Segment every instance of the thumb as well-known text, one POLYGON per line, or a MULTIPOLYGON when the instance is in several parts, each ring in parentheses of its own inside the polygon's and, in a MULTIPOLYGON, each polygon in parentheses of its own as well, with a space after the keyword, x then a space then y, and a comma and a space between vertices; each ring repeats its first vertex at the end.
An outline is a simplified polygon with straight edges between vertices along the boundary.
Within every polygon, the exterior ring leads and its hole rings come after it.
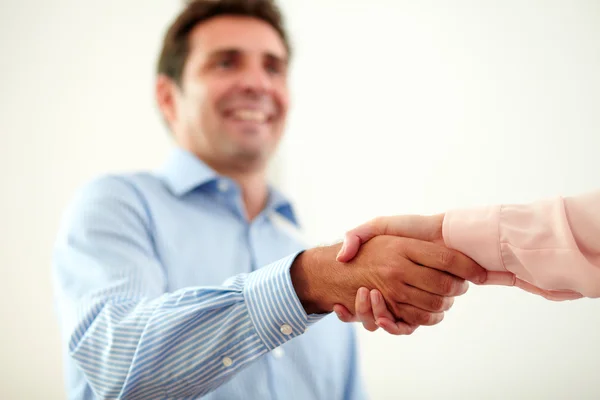
POLYGON ((351 230, 346 233, 343 245, 337 256, 338 262, 346 262, 351 260, 356 254, 361 245, 376 236, 381 235, 388 235, 406 237, 419 240, 430 241, 441 239, 442 235, 442 226, 444 214, 430 216, 406 215, 379 217, 374 219, 351 230))
POLYGON ((336 258, 337 262, 347 262, 353 259, 357 253, 362 243, 361 238, 355 234, 351 231, 346 234, 342 246, 336 258))

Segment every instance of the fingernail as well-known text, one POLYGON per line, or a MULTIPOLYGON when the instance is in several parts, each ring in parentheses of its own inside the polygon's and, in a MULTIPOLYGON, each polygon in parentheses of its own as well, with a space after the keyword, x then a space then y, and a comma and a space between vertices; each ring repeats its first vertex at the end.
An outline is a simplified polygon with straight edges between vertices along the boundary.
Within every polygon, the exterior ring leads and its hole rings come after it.
POLYGON ((359 292, 358 295, 359 300, 365 302, 363 301, 367 301, 367 294, 365 293, 366 291, 361 288, 358 292, 359 292))
POLYGON ((371 292, 371 298, 372 302, 374 305, 378 305, 380 301, 380 299, 379 295, 375 292, 371 292))
POLYGON ((480 273, 479 279, 479 283, 482 284, 486 282, 487 280, 487 271, 485 272, 481 274, 480 273))
POLYGON ((339 259, 340 255, 344 252, 346 245, 345 240, 343 244, 342 245, 342 246, 337 254, 336 259, 339 259))
POLYGON ((335 313, 340 320, 342 317, 341 313, 337 311, 335 311, 335 313))

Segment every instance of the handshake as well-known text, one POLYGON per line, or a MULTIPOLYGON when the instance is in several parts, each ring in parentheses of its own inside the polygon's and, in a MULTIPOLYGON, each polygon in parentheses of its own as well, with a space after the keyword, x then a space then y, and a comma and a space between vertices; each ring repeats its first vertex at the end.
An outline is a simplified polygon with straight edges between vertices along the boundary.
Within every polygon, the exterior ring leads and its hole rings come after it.
MULTIPOLYGON (((453 304, 454 298, 468 292, 468 282, 483 284, 488 281, 488 272, 469 257, 445 246, 442 236, 442 224, 444 215, 430 216, 404 216, 375 219, 347 233, 343 244, 308 250, 299 256, 291 269, 292 279, 300 300, 308 313, 325 313, 334 311, 343 322, 361 322, 367 330, 374 331, 380 327, 391 334, 400 335, 410 335, 418 326, 438 324, 453 304)), ((509 284, 514 284, 514 275, 507 273, 502 278, 509 284)))
MULTIPOLYGON (((536 213, 541 218, 538 222, 531 218, 502 222, 498 215, 479 213, 477 221, 459 213, 428 216, 398 216, 377 218, 348 232, 342 244, 306 250, 297 257, 290 270, 292 282, 299 298, 307 313, 323 314, 334 311, 340 320, 347 322, 361 322, 367 330, 373 331, 381 328, 393 335, 409 335, 419 327, 438 324, 453 304, 455 297, 466 293, 470 284, 515 286, 550 300, 570 300, 583 297, 584 288, 590 292, 589 297, 597 297, 600 284, 597 279, 590 285, 589 277, 577 272, 587 268, 575 243, 570 248, 560 241, 569 226, 552 220, 548 215, 536 213), (544 240, 544 252, 537 252, 540 239, 544 240), (505 232, 507 236, 502 238, 508 243, 502 243, 499 232, 505 232), (522 232, 532 232, 529 237, 522 232), (571 255, 565 258, 570 249, 571 255)), ((538 210, 537 203, 530 210, 538 210)))

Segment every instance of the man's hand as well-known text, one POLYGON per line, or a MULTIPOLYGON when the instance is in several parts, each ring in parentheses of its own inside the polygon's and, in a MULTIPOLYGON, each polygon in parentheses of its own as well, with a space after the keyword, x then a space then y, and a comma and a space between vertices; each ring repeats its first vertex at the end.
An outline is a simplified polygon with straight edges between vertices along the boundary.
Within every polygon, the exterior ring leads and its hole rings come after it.
MULTIPOLYGON (((443 313, 451 307, 454 297, 464 294, 468 288, 466 280, 478 283, 485 281, 487 272, 467 257, 435 243, 408 238, 389 236, 378 236, 369 240, 357 249, 352 259, 345 265, 335 260, 340 249, 339 245, 308 250, 301 254, 295 261, 290 270, 293 283, 299 298, 308 313, 324 313, 333 311, 335 305, 343 306, 351 313, 355 311, 355 298, 359 288, 377 289, 382 297, 375 297, 371 303, 379 309, 385 306, 396 321, 402 321, 405 334, 411 333, 417 325, 435 325, 443 319, 443 313)), ((359 300, 364 291, 359 293, 359 300)))

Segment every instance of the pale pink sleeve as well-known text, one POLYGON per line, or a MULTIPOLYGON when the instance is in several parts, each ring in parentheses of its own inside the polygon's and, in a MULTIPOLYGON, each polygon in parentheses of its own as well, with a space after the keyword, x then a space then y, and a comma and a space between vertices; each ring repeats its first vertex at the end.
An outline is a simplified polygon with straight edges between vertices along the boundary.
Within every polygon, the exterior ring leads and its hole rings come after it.
POLYGON ((593 298, 600 298, 600 191, 579 196, 550 199, 527 204, 504 205, 449 211, 445 216, 443 226, 443 235, 446 245, 465 254, 490 271, 510 271, 525 285, 530 284, 533 293, 537 288, 547 291, 563 292, 563 299, 583 296, 593 298))

